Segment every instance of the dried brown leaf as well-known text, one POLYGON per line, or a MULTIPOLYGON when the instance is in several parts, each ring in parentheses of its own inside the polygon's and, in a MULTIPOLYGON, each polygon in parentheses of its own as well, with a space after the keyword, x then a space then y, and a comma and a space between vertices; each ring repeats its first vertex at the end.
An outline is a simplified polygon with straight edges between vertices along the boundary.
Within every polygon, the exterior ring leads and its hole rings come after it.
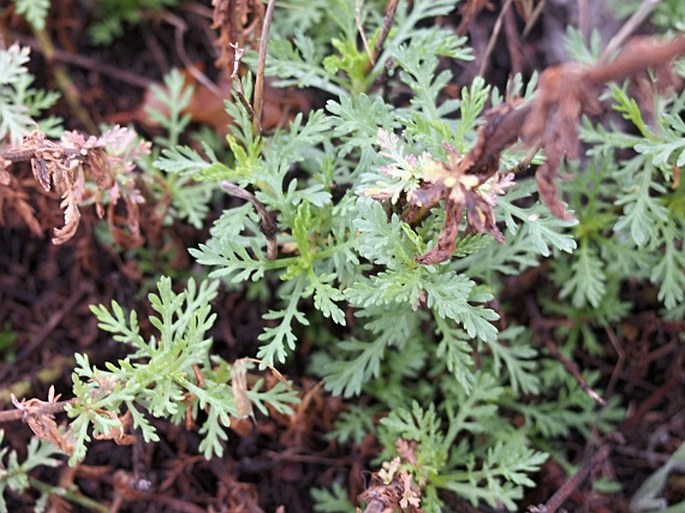
POLYGON ((445 206, 445 219, 436 245, 426 253, 416 258, 417 262, 424 265, 430 265, 440 263, 450 259, 454 252, 456 245, 456 241, 459 229, 458 226, 464 210, 464 205, 460 205, 452 200, 448 200, 445 206))
POLYGON ((595 87, 585 79, 587 69, 576 64, 566 64, 546 69, 541 76, 538 91, 530 112, 521 130, 522 139, 531 147, 538 145, 542 148, 546 158, 546 163, 537 170, 536 177, 541 199, 554 215, 562 219, 573 219, 560 197, 556 186, 557 170, 563 158, 577 159, 579 155, 579 146, 577 126, 582 113, 599 114, 602 107, 596 97, 595 87))
POLYGON ((253 405, 248 396, 247 377, 247 366, 246 364, 248 360, 243 358, 235 361, 232 368, 231 384, 234 396, 236 407, 236 417, 241 418, 251 417, 254 419, 253 405))
POLYGON ((399 457, 392 462, 383 464, 386 471, 372 474, 370 486, 358 496, 358 500, 366 502, 365 512, 392 512, 400 510, 406 513, 422 513, 420 507, 420 494, 417 487, 413 485, 411 477, 406 471, 399 471, 399 457))
POLYGON ((6 169, 12 163, 6 160, 0 156, 0 185, 4 186, 8 186, 11 181, 11 176, 6 169))
POLYGON ((51 386, 48 393, 48 401, 43 401, 35 398, 19 401, 12 395, 11 399, 15 407, 23 412, 23 420, 37 437, 53 444, 61 451, 69 456, 73 455, 74 447, 73 435, 68 428, 66 432, 62 432, 55 422, 53 414, 43 412, 46 406, 58 402, 60 396, 54 394, 54 386, 51 386))
MULTIPOLYGON (((38 237, 42 236, 44 230, 36 215, 34 208, 28 201, 28 195, 20 183, 16 183, 16 187, 0 187, 0 226, 5 224, 4 212, 11 209, 15 211, 22 221, 29 229, 31 233, 38 237)), ((10 176, 10 184, 13 179, 10 176)))
POLYGON ((214 45, 220 49, 220 57, 215 61, 218 68, 231 71, 233 67, 235 59, 236 45, 244 46, 249 36, 261 30, 261 25, 263 21, 265 11, 263 3, 258 0, 211 0, 214 7, 212 28, 219 29, 219 35, 214 45))
POLYGON ((64 227, 54 229, 54 236, 52 240, 53 244, 58 245, 65 243, 74 236, 78 228, 81 216, 78 206, 84 190, 85 182, 84 177, 82 172, 78 172, 76 178, 75 182, 66 188, 62 195, 63 199, 60 206, 64 211, 64 227))
POLYGON ((397 451, 401 458, 412 464, 416 464, 416 451, 418 446, 417 442, 405 440, 404 438, 398 438, 395 444, 397 451))

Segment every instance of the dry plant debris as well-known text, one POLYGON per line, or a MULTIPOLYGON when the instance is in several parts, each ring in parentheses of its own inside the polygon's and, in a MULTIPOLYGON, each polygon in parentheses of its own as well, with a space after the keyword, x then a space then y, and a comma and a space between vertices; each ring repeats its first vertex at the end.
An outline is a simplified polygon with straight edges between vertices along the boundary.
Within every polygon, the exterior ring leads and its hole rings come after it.
POLYGON ((66 243, 75 235, 81 218, 80 205, 89 202, 95 203, 97 215, 102 218, 106 212, 103 205, 107 205, 107 219, 114 231, 118 230, 115 224, 115 208, 121 198, 127 207, 126 227, 130 230, 131 246, 140 243, 139 205, 145 201, 136 187, 133 173, 135 160, 150 151, 149 143, 137 141, 135 131, 116 126, 97 137, 93 136, 86 137, 77 132, 65 132, 60 141, 50 141, 39 129, 25 136, 20 145, 0 148, 0 186, 9 186, 13 182, 7 168, 11 163, 30 161, 34 178, 46 192, 54 190, 62 199, 60 205, 64 215, 64 227, 54 229, 53 243, 57 245, 66 243))

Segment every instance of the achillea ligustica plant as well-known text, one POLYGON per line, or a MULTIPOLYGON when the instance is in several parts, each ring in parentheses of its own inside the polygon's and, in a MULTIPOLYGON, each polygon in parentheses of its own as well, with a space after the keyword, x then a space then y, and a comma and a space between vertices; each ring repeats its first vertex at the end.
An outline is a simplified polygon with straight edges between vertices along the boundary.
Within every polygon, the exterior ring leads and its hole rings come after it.
MULTIPOLYGON (((68 429, 51 435, 78 462, 92 437, 124 442, 129 429, 139 429, 147 442, 158 439, 148 415, 180 423, 205 411, 200 448, 207 457, 220 456, 231 417, 246 416, 245 402, 286 413, 297 395, 283 382, 270 389, 232 387, 246 361, 231 364, 211 353, 212 301, 220 282, 253 294, 269 306, 255 356, 262 371, 284 364, 304 337, 317 349, 309 359, 309 373, 320 377, 329 393, 349 399, 362 393, 372 399, 373 408, 348 407, 330 436, 345 444, 374 431, 382 447, 369 489, 360 497, 370 507, 432 512, 445 511, 444 494, 455 494, 472 502, 514 510, 556 442, 572 433, 608 432, 623 415, 618 395, 604 401, 589 392, 599 375, 595 372, 569 373, 563 361, 535 342, 534 327, 508 321, 507 279, 550 258, 558 301, 540 300, 544 311, 562 310, 578 323, 569 326, 561 349, 566 354, 581 346, 598 351, 591 328, 620 320, 629 307, 619 299, 619 286, 630 276, 653 282, 666 309, 678 316, 684 307, 685 259, 681 237, 685 212, 679 173, 683 160, 682 94, 656 95, 655 125, 648 124, 626 86, 610 85, 608 102, 640 132, 627 134, 582 115, 599 115, 602 83, 625 79, 650 65, 665 66, 685 49, 682 38, 649 46, 649 60, 622 55, 611 63, 558 66, 525 83, 515 76, 503 94, 478 77, 461 88, 459 100, 442 94, 454 77, 440 62, 474 59, 465 39, 428 21, 453 11, 453 0, 417 0, 382 18, 369 6, 357 13, 350 2, 323 2, 308 6, 308 18, 295 26, 285 15, 272 21, 265 74, 277 77, 281 85, 318 88, 327 95, 326 107, 297 115, 286 128, 263 135, 253 117, 253 75, 235 79, 235 101, 225 105, 234 123, 226 140, 233 159, 221 161, 207 144, 201 149, 178 144, 178 132, 153 148, 155 169, 178 187, 201 191, 202 206, 181 216, 200 225, 211 194, 231 194, 247 201, 225 209, 210 229, 210 239, 189 251, 210 277, 175 294, 167 277, 149 297, 155 315, 149 319, 160 335, 146 340, 140 335, 137 316, 118 305, 92 307, 101 328, 134 349, 129 357, 96 370, 85 355, 78 355, 68 429), (584 142, 589 144, 587 170, 565 160, 582 156, 584 142), (358 44, 360 26, 368 39, 368 49, 358 44), (569 182, 558 181, 559 170, 573 172, 569 182), (525 172, 531 162, 538 167, 535 179, 525 172)), ((320 511, 344 511, 343 489, 313 491, 320 511)), ((186 97, 180 74, 166 79, 172 106, 186 97)), ((257 56, 247 52, 243 60, 257 70, 257 56)))

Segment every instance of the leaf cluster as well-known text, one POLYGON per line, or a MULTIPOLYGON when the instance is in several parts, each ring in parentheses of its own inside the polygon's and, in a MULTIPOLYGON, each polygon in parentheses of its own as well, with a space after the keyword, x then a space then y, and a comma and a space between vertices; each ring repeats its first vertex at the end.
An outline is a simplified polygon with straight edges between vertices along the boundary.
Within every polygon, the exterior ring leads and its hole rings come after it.
MULTIPOLYGON (((217 294, 218 281, 202 282, 198 287, 191 278, 182 293, 173 292, 170 279, 162 278, 158 284, 158 292, 149 294, 150 306, 157 313, 148 319, 159 335, 144 339, 135 310, 127 314, 118 303, 112 302, 111 311, 101 305, 90 308, 98 319, 100 328, 112 334, 115 341, 132 345, 133 353, 115 363, 107 363, 103 370, 92 366, 87 355, 77 355, 77 366, 72 376, 75 401, 68 409, 75 446, 70 462, 74 464, 85 456, 87 442, 93 438, 117 438, 113 433, 125 433, 128 428, 125 415, 131 415, 132 427, 140 430, 145 441, 157 441, 159 437, 148 416, 169 419, 177 424, 189 419, 197 420, 201 411, 207 415, 200 428, 202 438, 200 449, 207 458, 223 453, 222 441, 227 439, 226 429, 231 425, 231 418, 246 416, 238 407, 236 397, 230 383, 233 378, 233 367, 218 357, 210 355, 212 340, 207 333, 216 319, 209 303, 217 294)), ((296 394, 281 383, 268 390, 262 390, 264 380, 258 380, 245 394, 261 412, 266 413, 267 404, 280 413, 292 412, 289 405, 297 400, 296 394)))
MULTIPOLYGON (((60 460, 54 457, 60 453, 55 446, 38 438, 33 437, 27 446, 25 458, 20 462, 17 452, 6 447, 0 448, 0 512, 4 513, 8 511, 4 495, 9 491, 20 494, 26 490, 30 485, 29 473, 34 469, 40 466, 55 467, 61 464, 60 460)), ((47 501, 48 495, 44 494, 38 500, 36 506, 47 501)), ((4 438, 4 431, 0 431, 0 444, 4 438)))

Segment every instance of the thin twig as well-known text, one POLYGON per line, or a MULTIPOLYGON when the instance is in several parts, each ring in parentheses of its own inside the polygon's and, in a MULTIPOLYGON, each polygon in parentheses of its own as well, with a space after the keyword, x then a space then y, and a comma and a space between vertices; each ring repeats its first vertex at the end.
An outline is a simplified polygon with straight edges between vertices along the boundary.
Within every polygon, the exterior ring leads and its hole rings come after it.
POLYGON ((576 490, 592 471, 606 460, 611 450, 611 445, 605 440, 592 456, 584 460, 579 470, 556 491, 544 505, 529 507, 529 512, 534 513, 555 513, 572 493, 576 490))
POLYGON ((162 17, 166 21, 175 28, 174 34, 175 46, 178 54, 185 67, 188 71, 198 82, 206 87, 212 94, 218 98, 224 97, 219 87, 211 80, 196 66, 191 61, 185 49, 184 39, 184 35, 187 30, 187 25, 183 19, 169 12, 165 12, 162 17))
POLYGON ((368 41, 365 34, 364 27, 362 22, 361 13, 361 5, 363 2, 363 0, 355 0, 355 22, 359 33, 364 47, 368 57, 371 64, 375 64, 375 59, 369 46, 368 41))
POLYGON ((375 64, 382 50, 391 28, 392 27, 399 0, 387 0, 384 18, 381 28, 381 31, 375 44, 374 47, 369 65, 370 68, 375 64))
POLYGON ((524 29, 522 33, 522 37, 525 38, 527 37, 537 21, 540 15, 541 15, 546 3, 546 0, 541 0, 536 6, 527 21, 524 29))
POLYGON ((540 336, 543 340, 551 356, 560 362, 564 367, 574 378, 585 392, 590 397, 601 406, 605 406, 607 404, 602 397, 588 385, 586 381, 581 374, 579 368, 575 363, 561 355, 555 343, 549 334, 546 327, 545 329, 539 324, 543 317, 537 305, 534 301, 531 296, 527 296, 525 300, 526 307, 531 318, 531 323, 534 329, 534 334, 540 336))
POLYGON ((73 148, 61 147, 57 148, 53 145, 46 145, 30 148, 8 145, 0 146, 0 158, 12 162, 25 162, 33 159, 40 158, 42 152, 46 151, 53 152, 59 150, 61 157, 83 160, 87 159, 87 155, 82 155, 79 149, 73 148))
POLYGON ((654 10, 661 0, 643 0, 640 6, 611 39, 602 53, 601 61, 607 61, 615 51, 622 46, 625 41, 648 16, 654 10))
MULTIPOLYGON (((53 60, 59 62, 86 69, 108 77, 140 88, 147 89, 154 81, 131 72, 103 63, 99 62, 94 59, 78 54, 73 54, 59 48, 54 47, 51 49, 53 60)), ((33 50, 44 52, 42 47, 35 39, 19 34, 11 36, 23 46, 28 46, 33 50)))
POLYGON ((277 256, 278 247, 276 238, 277 226, 272 216, 261 202, 250 192, 228 181, 222 181, 220 185, 225 191, 234 196, 248 201, 252 204, 259 215, 261 219, 260 227, 263 234, 265 235, 267 243, 267 259, 274 260, 277 256))
POLYGON ((253 108, 247 99, 243 87, 239 74, 240 63, 245 51, 244 49, 239 47, 238 43, 230 43, 229 45, 233 50, 234 60, 233 69, 230 76, 231 80, 235 82, 235 92, 241 104, 248 114, 254 119, 255 115, 253 108))
POLYGON ((54 45, 46 30, 34 30, 34 34, 44 56, 47 62, 51 64, 54 78, 64 97, 74 114, 86 129, 92 133, 98 133, 97 125, 93 120, 88 111, 83 106, 80 101, 80 94, 70 77, 64 65, 54 60, 55 50, 54 45))
POLYGON ((484 76, 488 66, 490 56, 493 51, 501 30, 504 17, 509 9, 513 0, 507 0, 500 12, 494 25, 493 30, 481 60, 481 64, 478 71, 478 76, 484 76))
POLYGON ((30 413, 20 409, 17 409, 0 411, 0 423, 2 423, 21 420, 27 417, 34 417, 46 415, 52 415, 64 411, 67 406, 75 402, 73 398, 72 400, 55 402, 49 402, 38 408, 32 409, 30 413))
POLYGON ((19 353, 15 358, 15 362, 21 361, 35 351, 49 335, 59 324, 65 315, 72 312, 87 290, 82 286, 74 292, 69 299, 59 311, 54 312, 36 335, 19 353))
POLYGON ((254 113, 253 120, 253 130, 256 137, 262 134, 262 116, 264 101, 263 95, 264 89, 264 82, 265 66, 270 26, 275 4, 275 0, 269 0, 264 18, 259 47, 259 52, 255 82, 253 104, 253 109, 254 113))

